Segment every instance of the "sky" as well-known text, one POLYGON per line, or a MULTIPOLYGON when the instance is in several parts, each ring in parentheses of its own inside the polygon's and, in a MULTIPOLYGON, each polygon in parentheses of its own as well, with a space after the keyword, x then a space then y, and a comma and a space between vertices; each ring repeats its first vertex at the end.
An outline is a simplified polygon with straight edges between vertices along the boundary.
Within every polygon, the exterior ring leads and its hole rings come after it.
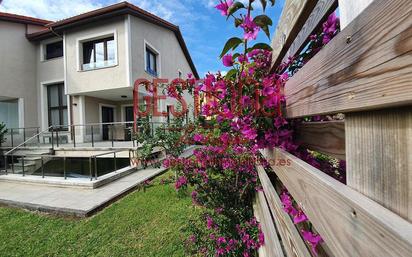
MULTIPOLYGON (((199 74, 202 78, 208 72, 215 72, 228 70, 222 64, 218 57, 226 41, 230 38, 234 36, 242 37, 243 33, 241 28, 235 28, 233 24, 233 19, 226 20, 214 6, 220 1, 216 0, 129 0, 129 2, 158 16, 179 26, 199 74)), ((55 21, 66 18, 122 1, 114 0, 4 0, 0 0, 0 12, 6 12, 46 19, 55 21)), ((274 24, 270 30, 272 38, 285 0, 277 0, 275 6, 267 8, 266 13, 273 21, 274 24)), ((256 0, 254 4, 255 9, 252 13, 252 16, 258 15, 262 13, 260 1, 256 0)), ((256 42, 261 42, 270 43, 270 41, 264 33, 260 32, 256 42)), ((242 0, 242 2, 247 2, 247 0, 242 0)))

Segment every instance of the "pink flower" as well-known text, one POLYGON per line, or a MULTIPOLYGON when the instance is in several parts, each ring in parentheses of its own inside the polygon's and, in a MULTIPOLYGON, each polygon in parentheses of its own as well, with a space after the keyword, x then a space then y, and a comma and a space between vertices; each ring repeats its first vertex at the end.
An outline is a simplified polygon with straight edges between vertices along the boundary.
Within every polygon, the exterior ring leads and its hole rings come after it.
POLYGON ((255 139, 257 137, 257 133, 256 130, 248 126, 246 126, 242 129, 241 133, 247 138, 251 140, 255 139))
POLYGON ((277 129, 278 129, 282 126, 287 124, 288 123, 285 118, 278 116, 280 117, 276 117, 274 121, 274 124, 277 129))
POLYGON ((264 87, 263 90, 263 95, 266 96, 272 95, 275 91, 274 87, 270 86, 266 86, 268 87, 264 87))
POLYGON ((206 217, 207 223, 207 229, 212 229, 212 228, 214 224, 213 219, 209 216, 206 217))
POLYGON ((226 132, 224 133, 220 136, 220 140, 225 144, 228 144, 229 140, 229 134, 226 132))
POLYGON ((248 63, 248 57, 245 55, 241 54, 240 56, 239 54, 238 60, 240 63, 244 63, 244 62, 248 63))
POLYGON ((307 216, 301 211, 298 211, 298 213, 294 216, 293 220, 295 225, 296 224, 297 224, 308 220, 307 216))
POLYGON ((258 235, 258 240, 260 245, 264 245, 265 239, 263 232, 260 231, 258 235))
POLYGON ((247 40, 255 40, 257 36, 259 31, 260 31, 260 27, 258 27, 251 17, 248 15, 249 16, 245 16, 243 22, 240 26, 241 27, 244 29, 244 39, 247 40))
POLYGON ((318 244, 323 242, 323 240, 320 235, 313 234, 313 233, 309 231, 301 230, 303 238, 311 245, 311 250, 316 257, 318 254, 316 248, 318 244))
POLYGON ((181 177, 178 178, 175 183, 175 189, 178 190, 182 187, 186 185, 188 181, 187 181, 186 177, 181 176, 181 177))
POLYGON ((333 37, 337 29, 339 21, 339 19, 340 18, 336 17, 335 13, 332 13, 328 18, 326 22, 324 23, 323 24, 323 35, 322 44, 324 45, 328 43, 333 37))
POLYGON ((196 142, 202 142, 204 140, 204 136, 200 134, 196 134, 193 136, 193 140, 196 142))
POLYGON ((219 237, 216 241, 217 244, 220 245, 224 243, 226 243, 226 241, 225 237, 219 237))
POLYGON ((215 6, 215 8, 221 11, 221 15, 226 16, 228 15, 228 9, 232 6, 233 2, 232 0, 227 0, 215 6))
POLYGON ((234 62, 233 59, 232 54, 227 54, 223 56, 222 61, 224 66, 229 67, 233 66, 234 62))

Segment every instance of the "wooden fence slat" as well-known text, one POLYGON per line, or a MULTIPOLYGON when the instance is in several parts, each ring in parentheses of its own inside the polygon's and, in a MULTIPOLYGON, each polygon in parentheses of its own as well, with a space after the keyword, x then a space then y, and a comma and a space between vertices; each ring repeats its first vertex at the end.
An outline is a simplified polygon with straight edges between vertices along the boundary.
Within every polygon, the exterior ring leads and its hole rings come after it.
POLYGON ((274 219, 280 235, 288 257, 310 257, 311 255, 299 233, 292 221, 290 217, 282 210, 282 205, 280 199, 275 190, 268 176, 262 166, 256 166, 258 171, 260 180, 271 211, 273 215, 274 219))
POLYGON ((265 243, 259 250, 259 257, 265 256, 270 257, 283 257, 285 256, 280 242, 278 237, 276 228, 274 224, 263 192, 258 192, 255 200, 254 209, 255 215, 257 219, 260 223, 262 231, 264 234, 265 239, 265 243))
POLYGON ((276 30, 275 35, 272 41, 272 68, 276 68, 281 62, 287 51, 302 28, 315 6, 316 6, 317 0, 286 0, 276 30))
POLYGON ((346 118, 347 135, 346 136, 348 161, 347 162, 347 183, 350 187, 376 201, 396 213, 412 222, 412 108, 398 108, 395 109, 348 114, 346 118))
POLYGON ((343 30, 286 83, 285 90, 287 101, 286 113, 289 118, 331 113, 378 109, 412 104, 412 60, 411 56, 412 50, 412 1, 406 0, 375 0, 353 21, 343 30))
POLYGON ((294 56, 300 52, 309 41, 309 36, 314 33, 324 20, 326 20, 330 13, 334 11, 337 7, 337 0, 319 0, 301 30, 294 40, 286 54, 283 58, 282 63, 287 62, 288 56, 294 56))
POLYGON ((303 146, 311 150, 317 151, 324 154, 334 157, 338 159, 345 160, 345 125, 344 121, 327 121, 323 122, 309 122, 303 123, 296 127, 296 137, 297 141, 302 143, 303 146))
POLYGON ((271 150, 265 149, 262 153, 266 159, 287 159, 291 160, 291 166, 280 166, 272 167, 282 182, 301 207, 324 239, 327 245, 336 256, 361 257, 369 256, 378 257, 391 257, 410 256, 412 249, 412 224, 362 194, 339 182, 294 156, 280 149, 271 150))

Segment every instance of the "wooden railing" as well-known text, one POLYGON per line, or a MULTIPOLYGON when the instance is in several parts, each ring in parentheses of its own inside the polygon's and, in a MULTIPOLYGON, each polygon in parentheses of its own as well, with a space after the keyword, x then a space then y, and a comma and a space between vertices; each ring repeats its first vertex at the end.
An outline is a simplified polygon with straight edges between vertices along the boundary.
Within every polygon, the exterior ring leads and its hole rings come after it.
MULTIPOLYGON (((412 250, 412 15, 412 0, 363 0, 343 0, 338 2, 341 16, 364 9, 356 18, 342 17, 342 31, 285 84, 286 116, 290 119, 318 115, 344 113, 344 120, 308 123, 302 123, 296 130, 296 140, 307 148, 347 162, 347 179, 345 185, 287 152, 277 148, 263 150, 262 154, 267 160, 286 159, 290 161, 290 166, 272 166, 273 172, 297 202, 325 242, 328 256, 383 256, 411 256, 412 250)), ((283 210, 271 176, 262 166, 257 166, 263 189, 256 199, 256 213, 266 234, 266 244, 261 251, 262 256, 308 256, 312 255, 291 219, 283 210), (280 243, 283 252, 277 250, 280 243)), ((323 22, 336 7, 338 1, 316 0, 299 1, 286 0, 273 43, 273 70, 290 56, 300 52, 308 41, 308 36, 319 28, 323 22)))

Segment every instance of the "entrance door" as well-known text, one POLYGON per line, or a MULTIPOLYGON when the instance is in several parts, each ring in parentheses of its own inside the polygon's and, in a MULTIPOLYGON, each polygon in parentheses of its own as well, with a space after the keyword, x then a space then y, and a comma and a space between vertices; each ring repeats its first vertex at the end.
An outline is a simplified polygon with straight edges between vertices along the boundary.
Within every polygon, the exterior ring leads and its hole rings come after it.
MULTIPOLYGON (((110 107, 102 106, 102 123, 109 123, 114 122, 114 108, 110 107)), ((104 140, 108 140, 109 138, 109 129, 110 125, 106 125, 108 124, 102 126, 103 133, 102 138, 104 140)))

